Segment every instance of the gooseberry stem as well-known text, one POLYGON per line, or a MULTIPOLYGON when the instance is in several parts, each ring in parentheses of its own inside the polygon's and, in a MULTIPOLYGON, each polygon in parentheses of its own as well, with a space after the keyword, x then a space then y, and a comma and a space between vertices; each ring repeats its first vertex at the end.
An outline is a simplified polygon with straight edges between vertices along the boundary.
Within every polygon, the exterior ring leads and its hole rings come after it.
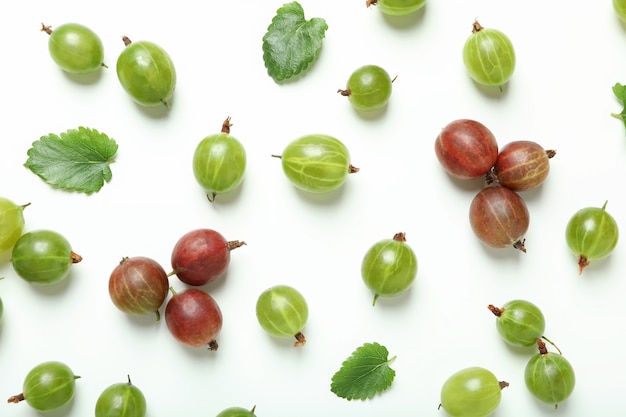
POLYGON ((71 254, 72 263, 74 264, 78 263, 82 261, 82 256, 72 251, 71 254))
POLYGON ((303 346, 306 344, 306 339, 303 333, 302 332, 298 332, 295 336, 296 340, 296 342, 294 342, 294 347, 303 346))
POLYGON ((231 118, 229 115, 225 120, 222 125, 221 133, 228 134, 230 133, 230 128, 232 125, 232 123, 230 123, 231 118))
MULTIPOLYGON (((541 345, 542 343, 544 350, 545 348, 545 344, 544 342, 540 340, 543 339, 547 341, 549 343, 557 350, 560 355, 562 355, 562 353, 558 346, 553 342, 551 340, 544 336, 541 336, 541 339, 538 339, 538 346, 541 341, 541 345)), ((541 353, 541 346, 539 346, 540 351, 541 353)), ((546 352, 544 353, 547 353, 547 349, 546 352)))
POLYGON ((236 241, 229 241, 228 244, 228 249, 231 250, 238 248, 244 245, 246 245, 246 242, 244 241, 234 240, 236 241))
POLYGON ((23 393, 19 393, 21 394, 11 396, 8 400, 8 403, 16 403, 16 404, 24 400, 25 400, 24 394, 23 393))
POLYGON ((505 381, 499 381, 499 385, 501 389, 503 389, 509 386, 509 383, 505 381))

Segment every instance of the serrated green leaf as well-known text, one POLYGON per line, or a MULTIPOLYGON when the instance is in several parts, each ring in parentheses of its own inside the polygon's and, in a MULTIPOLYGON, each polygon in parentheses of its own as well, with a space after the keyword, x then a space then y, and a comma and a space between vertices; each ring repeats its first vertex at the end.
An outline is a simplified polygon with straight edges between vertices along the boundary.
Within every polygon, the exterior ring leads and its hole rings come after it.
POLYGON ((317 56, 322 45, 322 41, 328 28, 326 21, 322 18, 305 19, 304 10, 298 2, 294 1, 283 5, 277 12, 263 38, 263 58, 269 75, 277 82, 286 80, 306 70, 311 63, 317 56))
POLYGON ((621 119, 626 128, 626 86, 619 83, 616 83, 612 88, 613 93, 620 102, 623 108, 620 113, 611 113, 612 116, 621 119))
POLYGON ((331 391, 340 397, 348 400, 357 399, 364 400, 372 397, 388 389, 392 383, 395 377, 395 372, 389 365, 395 358, 388 359, 389 353, 386 347, 375 342, 373 343, 366 343, 357 349, 342 363, 341 367, 333 376, 331 382, 331 391))
POLYGON ((42 137, 37 141, 33 142, 32 147, 27 151, 28 158, 24 165, 48 184, 69 191, 75 191, 89 194, 99 191, 105 182, 109 182, 113 176, 110 167, 118 148, 117 143, 105 134, 86 127, 80 127, 76 129, 69 130, 59 135, 51 134, 42 137))

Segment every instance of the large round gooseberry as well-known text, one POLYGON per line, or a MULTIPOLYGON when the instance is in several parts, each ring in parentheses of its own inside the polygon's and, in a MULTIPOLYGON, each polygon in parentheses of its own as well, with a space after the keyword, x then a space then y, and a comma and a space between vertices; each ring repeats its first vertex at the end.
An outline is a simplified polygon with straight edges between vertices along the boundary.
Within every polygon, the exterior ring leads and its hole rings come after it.
POLYGON ((97 34, 89 28, 81 24, 75 23, 67 23, 59 26, 52 30, 51 26, 42 25, 41 31, 46 32, 49 36, 48 47, 50 56, 57 65, 62 69, 68 72, 77 74, 94 72, 105 66, 103 62, 104 56, 104 48, 101 40, 97 34))
POLYGON ((502 31, 491 28, 484 28, 476 20, 473 24, 472 33, 465 42, 463 49, 463 60, 466 68, 471 78, 478 83, 487 86, 497 86, 501 88, 511 77, 514 71, 516 62, 516 55, 511 40, 502 31))
POLYGON ((218 346, 216 338, 222 327, 223 318, 218 303, 207 293, 199 289, 192 288, 177 292, 171 289, 173 295, 167 303, 165 311, 165 320, 168 328, 174 338, 185 345, 192 347, 208 346, 210 350, 217 350, 218 346))
POLYGON ((316 193, 329 192, 338 188, 344 183, 348 174, 357 172, 359 169, 351 165, 349 151, 343 143, 334 137, 322 134, 309 134, 296 139, 288 144, 281 155, 272 155, 281 159, 283 171, 289 180, 297 187, 303 190, 316 193))
POLYGON ((146 106, 153 106, 164 105, 169 108, 169 101, 173 94, 175 89, 177 76, 173 61, 167 52, 161 46, 149 41, 141 41, 133 42, 124 35, 123 40, 126 46, 117 59, 116 69, 118 78, 122 86, 136 103, 146 106))
POLYGON ((306 339, 302 331, 308 319, 309 312, 307 303, 303 295, 293 287, 286 285, 277 285, 263 291, 257 299, 256 310, 256 315, 259 323, 266 332, 272 335, 280 337, 295 337, 294 346, 302 346, 306 343, 306 339))
POLYGON ((529 226, 529 212, 525 202, 516 192, 499 185, 493 185, 482 189, 474 198, 471 203, 469 217, 472 230, 481 241, 491 247, 502 248, 512 246, 526 253, 523 237, 529 226))
POLYGON ((466 180, 480 178, 490 171, 496 161, 498 154, 498 147, 495 136, 485 125, 477 121, 469 119, 457 119, 447 124, 438 135, 435 142, 435 153, 440 163, 448 174, 456 178, 466 180))
POLYGON ((541 310, 534 304, 526 300, 512 300, 499 307, 490 304, 488 308, 496 317, 496 327, 498 332, 504 341, 511 345, 521 347, 529 347, 535 345, 537 339, 542 338, 545 328, 545 319, 541 310))
POLYGON ((224 274, 230 262, 230 251, 246 244, 242 241, 228 241, 218 232, 212 229, 201 228, 193 230, 183 235, 174 246, 171 256, 171 263, 173 270, 170 275, 175 274, 183 282, 189 285, 198 286, 210 283, 224 274))
POLYGON ((415 12, 420 9, 426 4, 426 0, 366 0, 366 6, 369 7, 375 5, 385 14, 391 16, 404 16, 415 12))
POLYGON ((612 0, 613 7, 616 14, 621 20, 626 21, 626 0, 612 0))
POLYGON ((18 403, 25 400, 30 406, 39 411, 46 412, 56 410, 68 403, 73 398, 75 390, 75 380, 81 377, 75 375, 71 369, 64 363, 57 361, 50 361, 41 363, 30 370, 23 381, 22 393, 12 396, 8 399, 8 403, 18 403))
POLYGON ((532 357, 527 364, 524 376, 526 385, 528 389, 534 397, 541 401, 549 404, 553 404, 557 408, 558 404, 566 400, 573 392, 575 385, 575 372, 570 362, 560 353, 548 352, 545 343, 539 338, 537 342, 539 353, 532 357))
POLYGON ((393 81, 385 69, 377 65, 365 65, 358 68, 350 75, 345 89, 339 89, 338 91, 341 95, 346 96, 354 108, 361 111, 372 111, 377 110, 385 106, 389 101, 392 91, 392 85, 393 81))
POLYGON ((47 230, 38 230, 23 234, 13 247, 11 260, 14 268, 18 275, 31 284, 46 285, 56 284, 68 277, 71 265, 81 261, 82 257, 71 250, 71 245, 65 237, 55 231, 47 230))
POLYGON ((498 380, 493 373, 485 368, 475 366, 462 369, 450 376, 444 383, 441 389, 441 401, 440 406, 452 417, 485 417, 493 413, 501 402, 501 390, 509 385, 507 382, 498 380))
POLYGON ((169 287, 168 275, 160 264, 151 258, 140 256, 135 257, 124 257, 111 273, 108 286, 110 298, 116 307, 123 312, 134 315, 144 315, 150 313, 155 313, 158 321, 160 314, 158 310, 163 303, 168 293, 169 287))
POLYGON ((499 153, 493 168, 487 175, 487 183, 497 182, 502 185, 516 191, 523 191, 532 189, 542 184, 547 177, 550 169, 550 158, 554 157, 556 153, 554 150, 546 150, 536 142, 520 140, 511 142, 502 147, 499 153))
POLYGON ((104 389, 97 399, 95 407, 95 417, 144 417, 146 414, 147 405, 145 397, 140 389, 131 383, 130 377, 128 377, 128 382, 115 383, 104 389))
POLYGON ((616 246, 619 238, 619 231, 617 223, 613 216, 606 211, 607 200, 604 204, 601 208, 595 207, 590 207, 584 208, 576 212, 569 220, 566 227, 566 242, 570 249, 578 258, 579 273, 580 275, 592 260, 597 260, 605 258, 611 254, 616 246))
POLYGON ((410 246, 406 244, 406 236, 404 232, 394 234, 393 239, 384 239, 377 242, 367 250, 361 264, 361 272, 362 278, 367 287, 374 293, 373 305, 375 305, 379 296, 389 297, 398 295, 406 291, 414 281, 417 274, 418 264, 416 255, 410 246))
POLYGON ((213 201, 216 195, 228 192, 236 188, 243 180, 246 164, 246 152, 240 141, 230 134, 230 116, 223 123, 220 133, 210 135, 201 140, 194 151, 193 160, 193 172, 197 182, 206 190, 209 201, 213 201))

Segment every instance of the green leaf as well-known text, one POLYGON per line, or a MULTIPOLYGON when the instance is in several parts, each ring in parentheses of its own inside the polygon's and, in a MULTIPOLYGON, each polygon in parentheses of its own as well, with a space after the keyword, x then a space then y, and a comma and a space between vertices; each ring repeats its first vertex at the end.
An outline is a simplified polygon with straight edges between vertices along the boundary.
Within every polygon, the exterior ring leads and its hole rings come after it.
POLYGON ((326 21, 322 18, 305 19, 303 7, 295 1, 285 4, 277 10, 277 15, 273 18, 263 39, 263 58, 269 75, 277 82, 286 80, 304 71, 316 57, 322 45, 322 41, 328 28, 326 21))
POLYGON ((348 400, 357 399, 364 400, 382 392, 389 388, 395 377, 395 371, 388 366, 395 358, 388 359, 389 354, 387 348, 375 342, 373 343, 366 343, 354 351, 351 356, 344 361, 340 369, 333 375, 331 383, 331 391, 340 397, 348 400))
POLYGON ((626 86, 619 83, 617 83, 613 86, 612 90, 617 99, 620 101, 623 107, 621 113, 611 113, 612 116, 621 119, 626 127, 626 86))
POLYGON ((117 143, 105 134, 89 128, 80 127, 76 129, 69 130, 59 135, 51 134, 42 137, 37 141, 33 142, 32 147, 27 151, 28 158, 24 165, 50 185, 69 191, 76 191, 88 194, 99 191, 105 181, 109 182, 113 176, 109 166, 118 148, 117 143))

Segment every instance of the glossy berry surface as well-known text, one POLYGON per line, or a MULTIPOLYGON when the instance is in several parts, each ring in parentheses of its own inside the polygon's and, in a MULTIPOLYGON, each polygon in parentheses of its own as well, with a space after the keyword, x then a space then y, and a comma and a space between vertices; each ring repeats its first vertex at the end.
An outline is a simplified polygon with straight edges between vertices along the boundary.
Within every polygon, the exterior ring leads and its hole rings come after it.
POLYGON ((458 119, 450 122, 444 127, 437 137, 435 143, 435 153, 438 160, 446 172, 457 179, 467 180, 480 178, 490 171, 496 161, 498 154, 498 146, 494 134, 483 124, 477 121, 469 119, 458 119))
POLYGON ((350 75, 345 89, 338 92, 347 98, 355 109, 362 111, 370 111, 377 110, 385 106, 388 102, 391 96, 392 90, 392 79, 384 68, 377 65, 365 65, 358 68, 350 75))
POLYGON ((158 310, 163 303, 169 291, 169 282, 167 274, 161 265, 153 259, 141 256, 135 257, 125 257, 114 269, 109 278, 108 288, 110 297, 113 303, 120 311, 134 315, 142 315, 154 313, 159 317, 158 310))
POLYGON ((136 103, 146 106, 156 106, 161 105, 170 106, 170 101, 175 89, 177 78, 175 66, 169 54, 160 46, 150 41, 141 41, 133 42, 125 36, 123 39, 126 46, 118 57, 116 67, 118 79, 124 89, 136 103))
POLYGON ((358 172, 357 168, 353 167, 350 162, 350 154, 346 146, 339 140, 331 136, 320 134, 311 134, 299 138, 289 143, 285 148, 281 156, 282 167, 285 174, 292 184, 303 190, 315 193, 330 192, 340 187, 345 181, 349 173, 358 172))
POLYGON ((413 250, 406 242, 406 238, 405 233, 397 233, 390 239, 385 239, 377 242, 367 250, 361 264, 361 275, 364 282, 369 289, 375 294, 373 304, 375 304, 379 296, 390 297, 398 295, 409 289, 416 277, 418 266, 417 258, 413 250))
POLYGON ((515 192, 503 186, 496 185, 484 188, 477 194, 471 202, 469 216, 471 228, 476 236, 486 245, 496 248, 513 247, 526 252, 523 237, 527 231, 530 223, 529 211, 523 199, 515 192))
POLYGON ((367 8, 375 4, 384 14, 392 16, 404 16, 415 12, 420 9, 426 4, 426 0, 367 0, 366 2, 367 8))
POLYGON ((72 264, 80 262, 82 258, 72 251, 69 241, 59 233, 49 230, 38 230, 23 234, 13 247, 11 260, 14 268, 18 275, 31 284, 44 285, 51 285, 62 281, 68 277, 72 264))
POLYGON ((485 417, 493 413, 500 404, 502 388, 508 386, 508 383, 499 381, 491 371, 481 367, 468 367, 457 372, 448 378, 444 383, 441 389, 441 407, 452 417, 485 417))
POLYGON ((217 350, 218 346, 216 338, 222 327, 223 320, 222 313, 217 303, 212 296, 202 290, 191 288, 178 292, 173 292, 173 295, 167 303, 165 311, 165 320, 168 328, 171 333, 177 340, 185 345, 192 347, 199 347, 206 346, 211 350, 217 350))
POLYGON ((251 410, 240 407, 230 407, 221 411, 216 417, 257 417, 254 413, 255 408, 254 406, 251 410))
POLYGON ((526 347, 535 346, 537 339, 541 338, 544 334, 545 326, 545 318, 540 308, 531 302, 519 299, 521 300, 512 300, 499 307, 492 305, 488 306, 489 310, 496 316, 496 327, 498 332, 504 341, 513 346, 526 347))
POLYGON ((141 390, 131 383, 130 377, 127 382, 114 383, 103 390, 96 401, 95 410, 95 417, 143 417, 146 415, 147 405, 146 399, 141 390))
POLYGON ((201 228, 193 230, 185 234, 176 242, 171 255, 171 264, 173 271, 180 280, 188 285, 199 286, 212 282, 225 274, 230 262, 230 255, 232 250, 246 244, 241 241, 227 241, 223 235, 212 229, 201 228))
POLYGON ((514 71, 516 63, 516 54, 512 43, 508 36, 499 30, 491 28, 483 28, 476 20, 473 25, 472 33, 465 42, 463 49, 463 60, 466 68, 471 78, 478 83, 487 86, 496 86, 500 87, 510 79, 514 71))
POLYGON ((104 48, 100 37, 91 29, 81 24, 75 23, 66 23, 52 29, 52 27, 43 25, 41 30, 49 34, 48 47, 49 53, 55 63, 62 69, 71 73, 89 73, 97 71, 104 66, 104 48))
POLYGON ((213 201, 216 195, 229 192, 236 188, 243 181, 247 160, 245 149, 239 140, 230 134, 230 117, 224 121, 221 132, 203 138, 197 146, 193 155, 193 172, 197 181, 207 193, 209 200, 213 201))
POLYGON ((515 191, 524 191, 532 189, 542 184, 548 176, 550 169, 550 158, 554 157, 556 151, 550 150, 545 150, 542 146, 535 142, 531 141, 513 141, 501 148, 492 171, 488 176, 488 181, 494 181, 515 191))
POLYGON ((532 357, 527 364, 524 375, 525 382, 528 389, 534 397, 541 401, 555 406, 569 398, 573 391, 576 383, 576 378, 574 370, 570 362, 560 353, 548 352, 544 342, 538 339, 537 344, 539 349, 539 353, 532 357))
POLYGON ((611 254, 617 245, 619 238, 619 227, 614 217, 606 211, 607 202, 601 207, 587 207, 578 211, 571 217, 566 226, 566 242, 570 249, 578 258, 579 274, 589 265, 591 261, 605 258, 611 254))
POLYGON ((34 409, 43 412, 53 411, 60 408, 70 402, 74 396, 75 390, 75 381, 80 376, 75 376, 72 370, 64 363, 57 361, 50 361, 41 363, 30 370, 24 380, 21 394, 10 397, 8 403, 18 403, 24 400, 34 409))
POLYGON ((24 208, 28 205, 21 206, 6 198, 0 196, 0 255, 9 252, 23 233, 25 223, 23 214, 24 208))
POLYGON ((267 289, 261 293, 257 300, 256 307, 256 315, 259 323, 264 330, 273 336, 284 337, 294 337, 297 339, 293 346, 300 346, 305 344, 306 340, 301 331, 304 327, 308 319, 309 310, 307 302, 301 293, 291 286, 283 285, 277 285, 267 289))

